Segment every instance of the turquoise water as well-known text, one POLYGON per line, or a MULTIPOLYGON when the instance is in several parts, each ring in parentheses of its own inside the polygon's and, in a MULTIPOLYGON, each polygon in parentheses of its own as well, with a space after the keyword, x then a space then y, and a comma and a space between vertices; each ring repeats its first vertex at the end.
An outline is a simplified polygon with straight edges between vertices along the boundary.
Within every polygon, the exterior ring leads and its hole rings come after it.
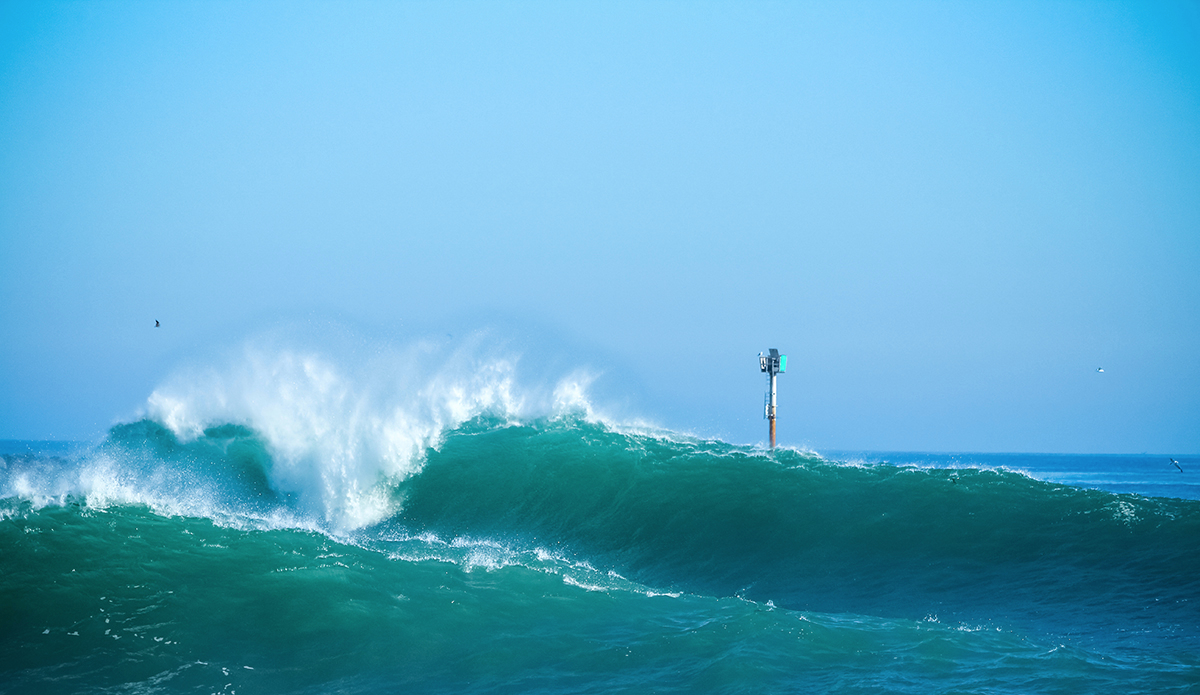
MULTIPOLYGON (((1138 458, 898 454, 819 456, 619 427, 575 416, 520 420, 482 415, 452 426, 401 465, 380 468, 369 485, 359 459, 311 460, 246 424, 219 425, 187 436, 152 418, 114 427, 103 443, 71 449, 8 442, 0 471, 0 690, 6 693, 153 692, 463 692, 474 693, 688 692, 989 693, 1195 692, 1200 684, 1200 500, 1108 490, 1062 478, 1093 471, 1160 490, 1151 458, 1138 458)), ((1187 494, 1191 472, 1167 481, 1187 494)), ((1176 456, 1188 472, 1196 460, 1176 456)))

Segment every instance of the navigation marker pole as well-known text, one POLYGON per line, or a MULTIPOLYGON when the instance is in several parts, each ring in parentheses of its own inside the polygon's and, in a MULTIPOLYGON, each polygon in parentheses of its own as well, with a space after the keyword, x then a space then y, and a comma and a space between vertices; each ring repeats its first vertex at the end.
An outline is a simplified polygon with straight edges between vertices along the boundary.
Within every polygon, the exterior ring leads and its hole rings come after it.
POLYGON ((770 449, 776 448, 776 375, 785 372, 787 359, 786 355, 780 355, 777 349, 771 348, 768 355, 759 354, 760 364, 760 371, 768 373, 769 377, 769 389, 765 411, 765 416, 769 421, 770 449))

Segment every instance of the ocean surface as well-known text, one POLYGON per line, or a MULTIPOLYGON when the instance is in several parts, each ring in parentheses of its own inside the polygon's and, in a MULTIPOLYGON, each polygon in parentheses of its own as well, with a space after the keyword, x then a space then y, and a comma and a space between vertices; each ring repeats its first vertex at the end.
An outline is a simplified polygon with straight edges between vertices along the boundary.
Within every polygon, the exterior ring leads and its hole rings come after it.
POLYGON ((144 417, 112 427, 101 441, 82 444, 4 441, 0 466, 0 693, 1195 693, 1200 685, 1200 457, 1130 456, 773 451, 607 420, 576 407, 520 418, 493 393, 469 408, 419 409, 373 418, 342 400, 297 397, 190 399, 157 391, 144 417))

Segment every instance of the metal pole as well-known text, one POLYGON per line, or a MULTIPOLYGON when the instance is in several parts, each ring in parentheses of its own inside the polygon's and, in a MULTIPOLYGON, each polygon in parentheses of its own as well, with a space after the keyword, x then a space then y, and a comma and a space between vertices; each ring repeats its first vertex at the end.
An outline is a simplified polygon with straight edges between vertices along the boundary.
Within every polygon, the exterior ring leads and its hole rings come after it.
POLYGON ((776 374, 773 369, 770 372, 770 397, 768 415, 769 423, 770 446, 773 450, 776 446, 776 374))

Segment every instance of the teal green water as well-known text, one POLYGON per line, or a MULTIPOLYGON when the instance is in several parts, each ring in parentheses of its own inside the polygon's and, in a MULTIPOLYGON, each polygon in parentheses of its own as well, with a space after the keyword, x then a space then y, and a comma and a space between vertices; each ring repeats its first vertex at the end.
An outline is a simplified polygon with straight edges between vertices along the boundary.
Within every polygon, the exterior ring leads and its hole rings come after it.
POLYGON ((413 472, 381 476, 364 498, 332 485, 345 477, 317 474, 295 485, 263 438, 247 426, 221 426, 187 442, 150 420, 115 427, 103 445, 71 454, 5 454, 0 483, 4 511, 0 526, 0 692, 87 692, 738 692, 1194 692, 1200 685, 1200 502, 1079 488, 1000 469, 840 463, 784 449, 773 453, 714 441, 634 433, 571 418, 517 424, 480 417, 449 431, 413 472), (366 499, 384 512, 359 525, 340 523, 336 513, 366 499))

